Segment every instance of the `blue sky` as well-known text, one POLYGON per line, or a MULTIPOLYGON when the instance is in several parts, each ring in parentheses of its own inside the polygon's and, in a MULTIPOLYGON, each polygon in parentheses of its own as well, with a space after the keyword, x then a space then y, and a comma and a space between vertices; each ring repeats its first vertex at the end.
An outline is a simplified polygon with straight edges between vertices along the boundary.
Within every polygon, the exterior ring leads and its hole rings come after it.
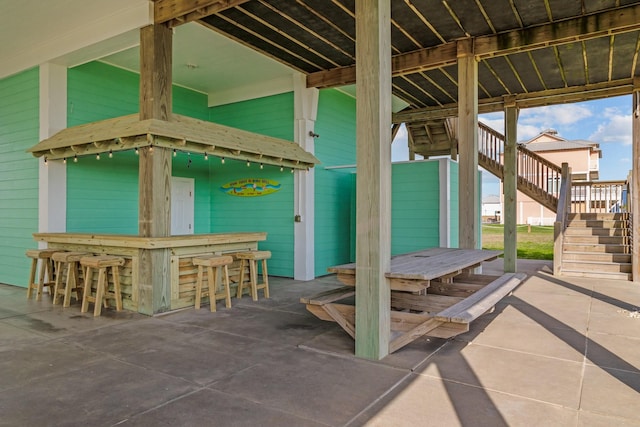
MULTIPOLYGON (((599 143, 602 151, 600 162, 600 180, 624 180, 631 168, 632 147, 632 126, 631 117, 632 103, 631 96, 623 96, 593 101, 526 109, 520 111, 518 123, 518 141, 527 141, 547 129, 552 128, 558 131, 558 136, 571 140, 578 139, 599 143)), ((406 133, 403 129, 394 142, 392 155, 394 161, 409 159, 406 139, 406 133)), ((504 132, 503 112, 480 115, 479 120, 499 131, 504 132)), ((498 179, 483 170, 483 196, 499 193, 498 179)))

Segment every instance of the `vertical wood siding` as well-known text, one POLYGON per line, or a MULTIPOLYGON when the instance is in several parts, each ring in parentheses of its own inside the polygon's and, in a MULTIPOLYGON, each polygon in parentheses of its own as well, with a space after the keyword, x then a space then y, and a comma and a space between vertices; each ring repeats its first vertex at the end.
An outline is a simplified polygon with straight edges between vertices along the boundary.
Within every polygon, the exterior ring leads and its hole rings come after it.
POLYGON ((0 282, 22 286, 26 286, 28 280, 29 262, 25 255, 26 249, 36 247, 31 234, 38 231, 38 161, 30 154, 24 151, 39 141, 39 73, 37 68, 0 80, 0 282))
MULTIPOLYGON (((259 248, 272 251, 272 258, 269 262, 269 274, 286 277, 292 277, 294 268, 294 205, 293 175, 288 169, 281 173, 278 167, 266 165, 261 171, 259 164, 253 163, 248 168, 245 162, 232 161, 227 159, 224 165, 217 159, 210 158, 211 222, 212 232, 239 231, 264 231, 268 233, 266 241, 259 244, 259 248), (224 184, 241 178, 264 178, 278 181, 282 186, 280 191, 262 197, 234 197, 224 193, 219 189, 224 184)), ((210 108, 210 121, 270 136, 293 141, 293 93, 288 93, 210 108)))

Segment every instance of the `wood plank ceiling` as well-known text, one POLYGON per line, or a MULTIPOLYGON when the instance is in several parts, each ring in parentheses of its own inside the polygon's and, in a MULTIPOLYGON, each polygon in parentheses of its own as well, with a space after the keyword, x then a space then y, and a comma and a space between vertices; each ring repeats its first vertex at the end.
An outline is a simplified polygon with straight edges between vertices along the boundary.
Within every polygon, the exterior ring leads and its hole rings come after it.
MULTIPOLYGON (((504 96, 514 96, 521 107, 590 99, 630 93, 633 85, 633 78, 639 76, 638 55, 640 47, 640 1, 611 0, 393 0, 391 22, 393 62, 393 93, 409 104, 407 111, 397 114, 394 121, 410 121, 414 116, 437 118, 455 115, 457 93, 456 40, 473 38, 479 66, 479 99, 481 112, 501 110, 504 96)), ((307 74, 309 86, 322 88, 355 83, 355 23, 354 0, 237 0, 215 1, 155 0, 156 23, 165 22, 172 26, 198 19, 202 24, 307 74)))

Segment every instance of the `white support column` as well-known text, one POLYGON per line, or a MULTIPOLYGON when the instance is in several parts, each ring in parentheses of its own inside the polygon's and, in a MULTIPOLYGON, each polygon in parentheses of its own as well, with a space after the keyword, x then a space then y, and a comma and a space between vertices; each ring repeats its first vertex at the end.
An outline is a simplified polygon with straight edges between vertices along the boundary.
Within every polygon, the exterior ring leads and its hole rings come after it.
MULTIPOLYGON (((67 128, 67 71, 66 67, 50 63, 40 65, 39 76, 39 105, 40 129, 39 134, 40 140, 46 139, 61 130, 67 128)), ((43 156, 39 161, 39 232, 66 232, 66 201, 67 197, 66 176, 66 165, 61 160, 49 161, 45 165, 43 156)))
POLYGON ((371 359, 381 359, 388 354, 390 338, 390 285, 384 274, 390 269, 391 209, 391 118, 391 85, 390 0, 355 0, 356 26, 356 110, 357 177, 356 238, 356 321, 355 338, 356 356, 371 359))
POLYGON ((517 145, 517 128, 518 110, 515 104, 515 100, 505 100, 505 137, 504 160, 503 194, 504 206, 503 210, 504 226, 504 272, 516 272, 517 256, 517 152, 516 143, 517 145))
POLYGON ((459 248, 475 249, 480 247, 480 243, 477 238, 480 224, 477 213, 479 204, 478 186, 478 67, 473 51, 473 39, 466 39, 458 42, 457 48, 458 64, 458 130, 459 152, 459 248))
POLYGON ((451 191, 451 184, 450 175, 451 171, 450 160, 449 158, 439 158, 439 202, 440 206, 439 213, 439 246, 447 248, 451 246, 451 203, 450 199, 451 191))
MULTIPOLYGON (((297 170, 294 179, 294 279, 306 281, 315 279, 315 260, 314 229, 315 221, 314 217, 315 195, 314 184, 315 180, 314 167, 307 172, 297 170)), ((295 142, 308 152, 315 154, 315 124, 317 113, 319 93, 318 88, 306 88, 306 77, 301 74, 293 76, 294 95, 295 142)))

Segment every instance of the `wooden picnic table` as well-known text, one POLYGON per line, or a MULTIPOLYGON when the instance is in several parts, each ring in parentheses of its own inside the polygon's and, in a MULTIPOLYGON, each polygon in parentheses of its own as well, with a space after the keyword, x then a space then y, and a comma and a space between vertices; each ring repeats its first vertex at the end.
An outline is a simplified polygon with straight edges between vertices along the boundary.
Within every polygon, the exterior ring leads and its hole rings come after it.
MULTIPOLYGON (((391 289, 395 291, 416 292, 422 291, 429 287, 432 280, 437 279, 445 282, 458 275, 465 273, 481 265, 482 262, 489 261, 497 258, 502 253, 499 251, 450 248, 431 248, 423 250, 395 256, 391 258, 390 271, 384 275, 390 280, 391 289)), ((356 263, 351 263, 328 268, 329 272, 336 273, 339 280, 346 285, 355 286, 356 263)))
MULTIPOLYGON (((485 312, 491 311, 493 306, 527 277, 521 273, 508 273, 498 276, 473 274, 473 269, 482 263, 496 258, 502 253, 498 251, 446 248, 433 248, 392 257, 390 271, 384 275, 390 280, 391 294, 390 312, 391 330, 390 352, 396 351, 419 337, 426 335, 434 337, 449 338, 468 331, 470 323, 485 312)), ((355 284, 356 266, 352 263, 331 267, 327 271, 336 273, 338 278, 345 286, 320 293, 314 296, 301 298, 308 310, 322 320, 337 322, 350 335, 355 339, 355 308, 352 301, 340 302, 355 296, 355 284)))

